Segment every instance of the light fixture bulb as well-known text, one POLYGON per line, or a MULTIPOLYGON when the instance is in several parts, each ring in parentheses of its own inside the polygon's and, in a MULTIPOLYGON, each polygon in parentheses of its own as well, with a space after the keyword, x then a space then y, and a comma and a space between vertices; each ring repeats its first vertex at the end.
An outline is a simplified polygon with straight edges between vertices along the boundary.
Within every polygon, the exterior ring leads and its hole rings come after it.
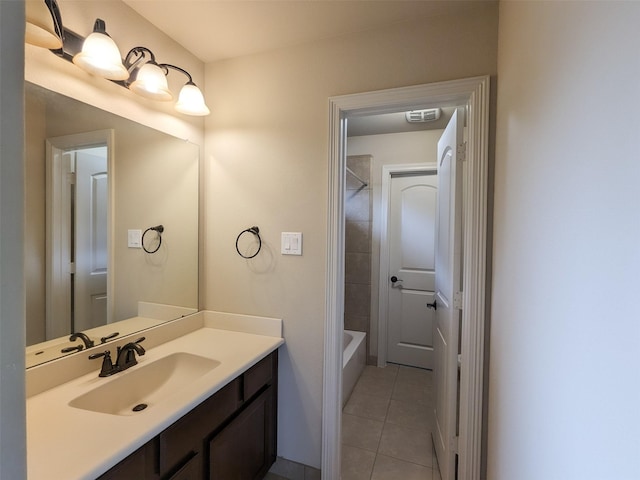
POLYGON ((179 96, 179 98, 174 108, 179 112, 187 115, 198 116, 203 116, 211 114, 209 108, 206 106, 203 95, 199 88, 193 82, 189 82, 182 87, 179 96))
POLYGON ((25 5, 26 26, 25 29, 25 42, 40 47, 56 50, 62 48, 63 44, 62 40, 56 32, 54 21, 52 13, 44 0, 26 0, 25 5))
POLYGON ((155 63, 151 62, 147 62, 137 71, 136 79, 128 88, 141 96, 155 100, 164 101, 168 101, 172 100, 173 96, 168 87, 167 79, 163 70, 155 63))
POLYGON ((129 73, 122 63, 122 58, 119 50, 116 44, 109 36, 104 29, 104 22, 98 18, 94 27, 94 31, 84 40, 82 51, 73 57, 73 63, 89 73, 111 80, 125 80, 129 78, 129 73))

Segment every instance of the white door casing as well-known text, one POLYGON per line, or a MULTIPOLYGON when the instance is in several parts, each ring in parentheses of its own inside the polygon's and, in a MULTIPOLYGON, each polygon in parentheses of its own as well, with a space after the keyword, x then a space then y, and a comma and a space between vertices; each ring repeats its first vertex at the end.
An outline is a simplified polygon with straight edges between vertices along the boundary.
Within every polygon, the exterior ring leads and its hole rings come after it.
POLYGON ((332 480, 340 477, 341 435, 342 349, 344 302, 344 205, 346 154, 346 122, 348 116, 387 113, 438 106, 467 105, 467 158, 465 163, 463 239, 463 285, 462 312, 463 324, 461 333, 460 418, 458 448, 458 477, 467 480, 479 480, 481 471, 484 352, 486 305, 486 286, 488 163, 490 81, 488 76, 471 78, 334 97, 329 99, 329 176, 327 242, 327 273, 325 306, 326 318, 325 324, 322 435, 322 479, 332 480))
POLYGON ((464 112, 463 108, 457 108, 438 143, 438 202, 436 228, 436 301, 437 307, 434 334, 434 387, 435 391, 434 406, 433 439, 441 475, 443 480, 454 480, 457 433, 458 393, 458 352, 460 317, 461 270, 462 236, 462 160, 464 112))
POLYGON ((46 273, 47 279, 46 290, 46 328, 45 335, 47 340, 64 336, 69 334, 71 327, 71 286, 70 277, 72 273, 71 256, 71 219, 69 214, 71 207, 71 179, 73 168, 73 155, 62 149, 51 146, 48 140, 46 171, 47 177, 47 186, 46 190, 47 200, 47 211, 46 215, 47 233, 46 249, 47 263, 46 273))
POLYGON ((435 294, 435 217, 437 198, 437 177, 435 169, 428 173, 404 173, 391 176, 391 183, 387 225, 388 249, 383 250, 381 254, 389 256, 389 268, 386 280, 389 284, 387 311, 387 361, 422 368, 433 368, 432 330, 435 311, 426 307, 433 303, 435 294))

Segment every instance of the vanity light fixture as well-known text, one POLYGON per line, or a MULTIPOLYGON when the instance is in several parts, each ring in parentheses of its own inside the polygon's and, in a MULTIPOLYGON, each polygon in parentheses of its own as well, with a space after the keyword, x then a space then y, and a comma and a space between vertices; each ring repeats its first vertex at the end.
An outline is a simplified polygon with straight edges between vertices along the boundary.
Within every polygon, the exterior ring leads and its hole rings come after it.
POLYGON ((210 109, 205 105, 204 97, 201 91, 194 82, 190 74, 182 68, 168 64, 163 64, 161 66, 179 71, 186 75, 188 79, 187 83, 182 87, 175 108, 179 112, 187 115, 198 116, 205 116, 210 114, 210 109))
POLYGON ((169 90, 165 71, 157 64, 154 54, 148 49, 144 47, 136 47, 129 51, 124 61, 128 66, 128 71, 132 73, 129 78, 133 78, 135 75, 135 80, 128 85, 128 88, 137 94, 149 99, 163 101, 169 101, 173 99, 173 95, 169 90), (147 53, 151 58, 138 68, 137 67, 146 57, 147 53), (135 56, 139 57, 134 60, 132 60, 135 56))
POLYGON ((148 48, 140 46, 132 48, 123 60, 115 41, 107 34, 105 23, 102 19, 96 19, 93 31, 88 37, 84 38, 63 26, 60 11, 56 0, 26 0, 26 15, 27 21, 25 41, 49 49, 58 56, 73 63, 88 73, 108 79, 144 97, 159 101, 170 101, 174 97, 168 87, 167 77, 170 69, 178 71, 187 76, 188 80, 181 90, 175 108, 179 112, 187 115, 198 116, 210 115, 210 111, 205 103, 203 94, 193 81, 192 76, 185 70, 172 64, 158 64, 153 53, 148 48))
POLYGON ((173 96, 168 87, 167 78, 170 69, 180 72, 186 76, 188 80, 181 90, 175 108, 179 112, 187 115, 198 116, 210 115, 210 111, 205 103, 203 94, 193 81, 191 75, 185 70, 180 67, 170 64, 158 64, 152 51, 145 47, 135 47, 128 52, 124 63, 131 75, 135 80, 128 84, 129 89, 144 97, 156 100, 165 101, 173 100, 173 96))
POLYGON ((26 26, 25 31, 25 42, 37 46, 54 50, 62 48, 63 42, 63 30, 60 12, 56 0, 26 0, 25 5, 26 26))
POLYGON ((111 80, 125 80, 129 78, 129 73, 123 64, 119 49, 111 37, 107 34, 105 23, 102 19, 96 19, 93 31, 83 42, 82 51, 73 57, 73 63, 89 73, 111 80))

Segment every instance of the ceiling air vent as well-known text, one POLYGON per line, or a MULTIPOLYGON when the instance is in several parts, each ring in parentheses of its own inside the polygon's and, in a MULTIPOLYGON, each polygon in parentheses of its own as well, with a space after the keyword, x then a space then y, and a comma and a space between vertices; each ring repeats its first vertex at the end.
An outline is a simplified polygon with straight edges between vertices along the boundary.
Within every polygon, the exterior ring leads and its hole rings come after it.
POLYGON ((421 123, 434 121, 439 119, 441 114, 441 108, 435 108, 433 109, 427 109, 410 111, 405 113, 406 121, 410 123, 421 123))

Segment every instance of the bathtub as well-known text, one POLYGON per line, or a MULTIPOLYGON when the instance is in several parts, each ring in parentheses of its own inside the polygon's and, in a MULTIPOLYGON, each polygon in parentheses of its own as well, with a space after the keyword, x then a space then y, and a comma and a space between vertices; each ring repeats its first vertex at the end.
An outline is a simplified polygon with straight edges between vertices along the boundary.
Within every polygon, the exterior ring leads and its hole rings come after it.
POLYGON ((366 333, 364 332, 345 330, 343 337, 343 363, 342 398, 344 407, 352 392, 354 387, 364 368, 366 363, 366 333))

